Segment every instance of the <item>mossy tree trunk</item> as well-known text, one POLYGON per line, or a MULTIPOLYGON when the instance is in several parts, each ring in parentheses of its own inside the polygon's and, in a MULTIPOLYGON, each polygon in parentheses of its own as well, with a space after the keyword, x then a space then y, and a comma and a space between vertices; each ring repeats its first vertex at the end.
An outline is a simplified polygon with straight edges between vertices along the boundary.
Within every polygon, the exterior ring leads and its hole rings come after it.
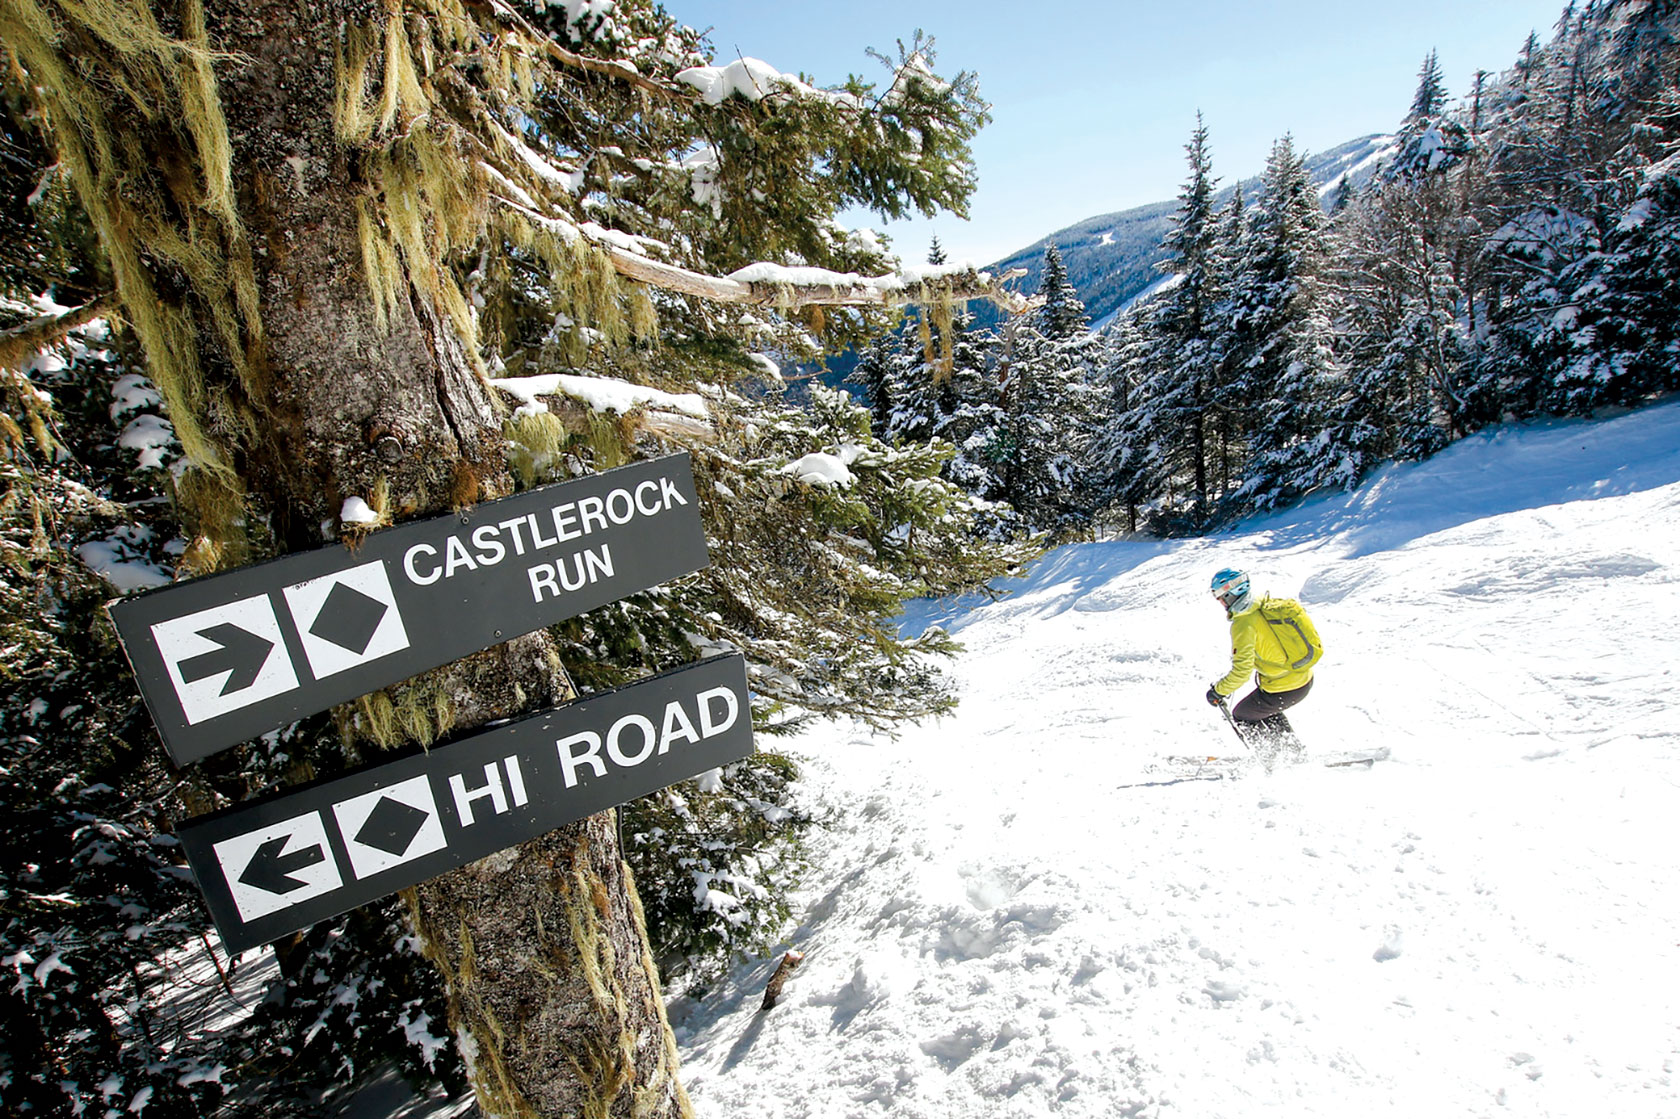
MULTIPOLYGON (((393 518, 430 514, 509 491, 499 414, 456 331, 440 309, 411 285, 381 323, 364 271, 357 202, 368 189, 357 152, 337 140, 334 129, 335 51, 345 27, 382 17, 383 6, 369 3, 223 0, 205 5, 210 45, 242 57, 216 66, 230 135, 238 213, 249 236, 263 331, 251 410, 257 419, 235 465, 254 507, 268 512, 285 547, 317 546, 347 496, 378 497, 393 518)), ((419 887, 409 898, 426 953, 447 979, 455 1035, 469 1062, 482 1111, 490 1116, 676 1116, 688 1114, 639 908, 610 814, 582 822, 419 887)), ((520 713, 522 704, 563 699, 567 685, 549 638, 541 632, 432 675, 427 685, 447 692, 457 730, 520 713)), ((214 324, 201 314, 199 335, 208 381, 225 361, 214 324)))

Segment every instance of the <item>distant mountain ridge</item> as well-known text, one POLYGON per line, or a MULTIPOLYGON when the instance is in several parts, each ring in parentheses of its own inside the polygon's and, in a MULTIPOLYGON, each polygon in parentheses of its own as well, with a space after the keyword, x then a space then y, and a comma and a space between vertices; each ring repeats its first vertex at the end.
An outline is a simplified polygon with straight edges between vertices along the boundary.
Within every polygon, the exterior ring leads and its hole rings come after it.
MULTIPOLYGON (((1162 244, 1179 204, 1177 198, 1092 217, 1048 235, 984 269, 996 273, 1022 267, 1028 274, 1014 283, 1015 290, 1031 293, 1039 287, 1045 246, 1053 242, 1059 247, 1071 281, 1085 304, 1093 329, 1103 327, 1126 305, 1164 279, 1157 266, 1166 256, 1162 244)), ((1368 181, 1393 150, 1393 135, 1372 134, 1306 157, 1306 167, 1322 195, 1327 196, 1345 173, 1356 188, 1368 181)), ((848 350, 827 357, 819 367, 791 366, 790 370, 829 386, 860 392, 845 382, 857 363, 857 352, 848 350)), ((976 328, 993 328, 1002 321, 1002 312, 991 302, 981 300, 968 304, 976 328)), ((1257 175, 1216 192, 1216 206, 1225 206, 1238 185, 1248 202, 1257 196, 1263 176, 1257 175)))
MULTIPOLYGON (((1179 205, 1177 198, 1093 217, 1052 233, 987 268, 994 272, 1023 267, 1028 274, 1017 283, 1018 291, 1031 292, 1038 288, 1046 245, 1056 243, 1067 269, 1069 278, 1084 302, 1094 327, 1104 324, 1123 307, 1163 278, 1156 266, 1167 256, 1161 245, 1179 205)), ((1345 173, 1356 188, 1369 180, 1392 149, 1393 137, 1375 133, 1306 157, 1306 167, 1322 194, 1329 194, 1345 173)), ((1217 206, 1225 206, 1239 185, 1247 202, 1257 195, 1262 177, 1257 175, 1217 193, 1217 206)), ((973 304, 977 325, 992 325, 1000 315, 991 305, 973 304)))

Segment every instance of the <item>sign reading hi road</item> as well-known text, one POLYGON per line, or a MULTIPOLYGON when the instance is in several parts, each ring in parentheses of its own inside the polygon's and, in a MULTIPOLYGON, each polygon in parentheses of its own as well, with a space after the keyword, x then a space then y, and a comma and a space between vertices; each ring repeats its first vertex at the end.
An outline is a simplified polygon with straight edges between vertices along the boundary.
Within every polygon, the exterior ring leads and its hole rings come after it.
POLYGON ((678 454, 528 491, 453 514, 373 533, 356 549, 332 546, 152 591, 113 603, 109 610, 148 707, 173 760, 184 765, 318 711, 707 566, 708 560, 690 461, 678 454))
POLYGON ((744 657, 731 654, 715 657, 398 760, 188 821, 177 833, 229 952, 258 946, 590 815, 751 755, 753 737, 744 657))

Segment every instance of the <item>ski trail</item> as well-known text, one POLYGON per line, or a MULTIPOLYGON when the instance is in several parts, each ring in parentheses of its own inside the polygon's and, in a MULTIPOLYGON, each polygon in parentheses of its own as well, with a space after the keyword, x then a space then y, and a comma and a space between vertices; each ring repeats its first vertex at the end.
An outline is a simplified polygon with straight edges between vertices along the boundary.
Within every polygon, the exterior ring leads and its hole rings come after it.
POLYGON ((774 1011, 756 1009, 775 957, 746 965, 711 993, 672 1004, 688 1085, 701 1119, 748 1114, 771 1117, 1308 1116, 1529 1115, 1588 1119, 1679 1115, 1680 1016, 1667 978, 1680 973, 1680 885, 1668 820, 1680 778, 1680 733, 1672 722, 1680 539, 1680 408, 1667 407, 1626 442, 1666 462, 1617 463, 1622 421, 1485 440, 1449 463, 1386 471, 1378 489, 1204 542, 1081 545, 1051 554, 1010 599, 957 612, 933 605, 968 649, 950 671, 963 703, 955 715, 883 739, 828 725, 794 742, 824 824, 809 837, 813 868, 788 943, 808 956, 774 1011), (1203 779, 1163 760, 1172 755, 1233 754, 1239 743, 1201 694, 1224 669, 1224 623, 1204 592, 1209 571, 1232 563, 1256 572, 1256 584, 1306 601, 1328 646, 1312 698, 1290 714, 1312 757, 1386 747, 1391 756, 1369 769, 1280 764, 1203 779), (1587 482, 1521 472, 1568 449, 1587 482), (1481 488, 1444 515, 1414 508, 1468 479, 1481 488), (1564 503, 1524 505, 1529 492, 1564 503))

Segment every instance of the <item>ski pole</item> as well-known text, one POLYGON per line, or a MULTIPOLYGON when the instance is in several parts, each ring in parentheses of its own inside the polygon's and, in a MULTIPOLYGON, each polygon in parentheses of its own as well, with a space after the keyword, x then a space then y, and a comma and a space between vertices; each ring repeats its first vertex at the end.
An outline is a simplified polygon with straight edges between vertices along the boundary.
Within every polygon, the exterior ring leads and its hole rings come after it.
POLYGON ((1237 726, 1226 701, 1222 698, 1218 705, 1218 707, 1227 723, 1231 728, 1245 748, 1249 748, 1249 743, 1237 726))

